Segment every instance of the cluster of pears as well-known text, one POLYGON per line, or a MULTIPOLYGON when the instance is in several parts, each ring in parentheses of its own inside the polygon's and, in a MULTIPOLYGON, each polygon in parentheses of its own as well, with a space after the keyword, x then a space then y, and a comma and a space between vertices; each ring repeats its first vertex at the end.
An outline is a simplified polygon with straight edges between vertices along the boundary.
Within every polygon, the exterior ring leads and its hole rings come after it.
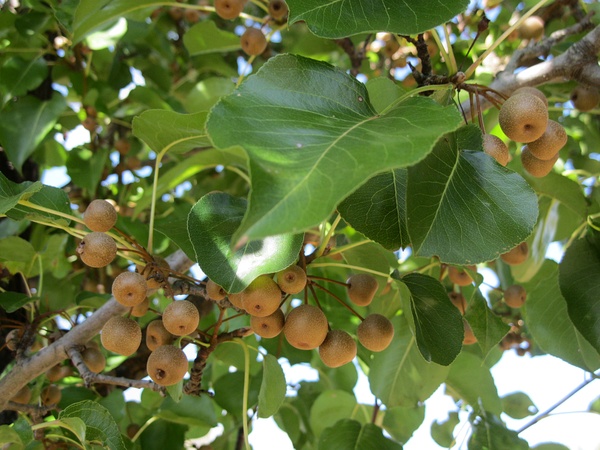
MULTIPOLYGON (((146 344, 152 352, 148 359, 147 366, 148 374, 159 385, 172 385, 182 379, 188 368, 187 358, 182 350, 173 344, 177 336, 183 336, 195 333, 200 320, 200 315, 194 304, 186 300, 171 302, 163 311, 162 318, 151 322, 146 329, 146 344)), ((90 267, 104 267, 112 262, 117 252, 116 242, 106 233, 117 223, 117 213, 112 204, 104 200, 98 199, 91 202, 84 212, 83 221, 92 232, 86 235, 79 245, 77 250, 83 262, 90 267)), ((130 316, 141 317, 148 311, 149 306, 148 291, 160 287, 160 283, 148 273, 149 265, 136 272, 126 271, 121 273, 113 280, 112 293, 116 301, 130 309, 130 316)), ((132 317, 116 316, 108 320, 104 325, 101 332, 101 344, 107 350, 125 356, 129 356, 136 352, 141 345, 142 331, 139 324, 132 317)), ((98 374, 105 366, 98 363, 102 354, 97 348, 89 347, 82 354, 87 367, 98 374)), ((167 263, 159 262, 161 266, 167 263)))
MULTIPOLYGON (((206 285, 208 297, 218 302, 226 297, 234 306, 250 315, 250 324, 253 331, 262 338, 273 338, 282 333, 289 344, 296 348, 304 350, 318 349, 321 360, 329 367, 338 367, 352 361, 358 352, 355 340, 348 332, 338 329, 330 329, 326 315, 321 308, 306 303, 293 308, 286 316, 281 308, 285 296, 297 294, 305 289, 309 280, 304 269, 297 265, 293 265, 275 274, 275 280, 269 275, 260 275, 242 293, 229 294, 210 279, 206 285)), ((363 319, 356 332, 358 340, 365 348, 377 352, 389 347, 394 334, 393 326, 387 318, 379 314, 370 314, 363 319)), ((356 305, 365 306, 371 303, 378 289, 378 282, 369 274, 354 274, 345 282, 349 299, 356 305)))
MULTIPOLYGON (((559 156, 559 152, 567 142, 567 135, 563 126, 548 117, 548 102, 544 94, 538 89, 531 87, 523 87, 518 89, 503 103, 499 113, 499 125, 508 138, 516 142, 526 144, 521 151, 521 161, 525 170, 534 177, 542 177, 547 175, 552 169, 559 156)), ((501 165, 505 166, 510 158, 507 146, 501 139, 494 135, 484 134, 483 143, 484 151, 496 159, 501 165)))
MULTIPOLYGON (((463 287, 471 285, 474 281, 471 273, 476 273, 478 268, 474 265, 468 265, 463 267, 451 266, 447 266, 447 275, 450 282, 459 287, 463 287)), ((507 252, 500 255, 500 259, 505 263, 509 265, 516 265, 521 264, 529 257, 529 248, 527 242, 522 242, 507 252)), ((512 308, 518 308, 522 307, 527 296, 525 289, 519 285, 512 285, 505 289, 503 294, 503 298, 506 305, 512 308)), ((463 295, 459 292, 452 291, 448 294, 451 301, 459 310, 464 317, 467 307, 467 302, 463 295)), ((477 339, 467 321, 463 316, 464 334, 463 345, 469 345, 475 343, 477 339)))
MULTIPOLYGON (((260 29, 249 26, 241 36, 240 43, 243 51, 250 56, 256 56, 261 54, 266 50, 268 43, 266 37, 260 29)), ((217 14, 223 19, 230 20, 236 19, 242 12, 248 0, 215 0, 214 7, 217 14)), ((267 6, 269 18, 278 23, 286 20, 288 13, 288 7, 284 0, 270 0, 267 6)))
MULTIPOLYGON (((163 386, 167 386, 175 384, 183 378, 188 369, 188 360, 183 350, 174 344, 176 339, 182 336, 195 335, 200 321, 199 311, 193 303, 187 300, 178 300, 170 303, 164 310, 161 317, 152 321, 147 325, 145 335, 145 343, 151 353, 147 361, 147 372, 154 382, 163 386)), ((129 356, 136 352, 141 344, 142 338, 142 331, 138 323, 130 317, 114 316, 106 322, 101 331, 101 342, 105 349, 124 356, 129 356)), ((143 275, 137 272, 124 272, 115 278, 112 288, 112 293, 117 302, 132 308, 132 315, 140 315, 134 313, 135 308, 146 300, 149 288, 143 275)))

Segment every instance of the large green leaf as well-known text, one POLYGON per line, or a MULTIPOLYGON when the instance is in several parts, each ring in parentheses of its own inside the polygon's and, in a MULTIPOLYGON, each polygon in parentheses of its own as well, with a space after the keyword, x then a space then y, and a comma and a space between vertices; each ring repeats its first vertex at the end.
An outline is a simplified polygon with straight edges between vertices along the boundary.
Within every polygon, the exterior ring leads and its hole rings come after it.
POLYGON ((409 98, 384 114, 377 114, 370 102, 365 86, 341 70, 326 63, 292 55, 280 55, 271 59, 254 75, 249 77, 238 89, 214 106, 207 123, 207 130, 216 147, 225 148, 238 144, 248 151, 252 186, 248 212, 236 237, 236 241, 245 236, 252 239, 288 232, 298 232, 320 223, 332 213, 339 202, 378 172, 414 164, 428 153, 439 136, 458 127, 461 119, 454 106, 444 107, 427 98, 409 98))
POLYGON ((227 52, 236 50, 241 47, 240 41, 240 37, 233 33, 219 29, 214 21, 205 21, 196 24, 189 29, 183 36, 184 47, 189 51, 190 56, 194 56, 208 53, 219 52, 227 52))
POLYGON ((274 236, 248 242, 238 249, 232 248, 231 238, 239 226, 246 211, 247 203, 245 199, 234 197, 228 194, 216 192, 207 194, 196 203, 190 212, 188 219, 188 231, 196 256, 196 260, 208 277, 230 293, 240 292, 259 275, 276 272, 287 267, 296 261, 303 242, 303 236, 290 234, 274 236))
POLYGON ((374 176, 337 206, 338 210, 345 220, 355 228, 369 238, 379 243, 386 248, 391 249, 406 248, 410 243, 406 226, 406 199, 407 169, 396 169, 374 176))
POLYGON ((141 10, 148 9, 144 16, 149 16, 150 11, 161 4, 155 0, 81 0, 75 12, 73 19, 73 35, 72 40, 74 44, 80 41, 86 36, 91 33, 106 28, 121 17, 128 16, 141 10))
POLYGON ((510 326, 503 322, 501 318, 493 313, 488 306, 486 300, 478 289, 474 289, 465 313, 465 317, 477 339, 477 342, 482 351, 483 355, 487 356, 491 350, 493 350, 510 329, 510 326))
POLYGON ((258 416, 262 418, 270 417, 276 413, 284 401, 286 394, 286 379, 282 367, 273 355, 268 354, 264 356, 263 363, 263 376, 258 399, 258 416))
POLYGON ((441 139, 427 158, 408 170, 407 204, 408 229, 414 251, 421 256, 438 256, 444 262, 458 264, 471 264, 493 260, 527 238, 531 233, 536 222, 538 213, 537 196, 521 176, 501 166, 485 153, 476 150, 481 149, 481 132, 477 127, 468 126, 441 139))
POLYGON ((464 334, 464 326, 460 312, 451 302, 445 289, 440 282, 429 276, 417 273, 405 275, 402 279, 410 291, 411 295, 410 302, 410 311, 413 317, 416 338, 418 347, 425 360, 447 366, 454 360, 461 351, 464 334))
POLYGON ((489 369, 479 357, 469 352, 461 352, 450 367, 450 371, 446 380, 446 385, 450 390, 475 408, 481 403, 486 410, 498 415, 502 412, 502 405, 492 376, 489 369))
POLYGON ((43 101, 31 96, 23 97, 0 112, 0 141, 10 161, 20 171, 23 164, 54 126, 59 116, 66 107, 66 101, 62 95, 55 93, 49 101, 43 101))
POLYGON ((133 119, 133 134, 145 142, 153 150, 157 153, 173 152, 182 153, 197 147, 205 147, 210 146, 205 129, 205 124, 207 113, 204 111, 192 114, 185 114, 164 110, 148 110, 133 119))
POLYGON ((590 236, 574 241, 566 251, 559 267, 559 279, 560 289, 566 301, 569 316, 576 328, 600 354, 600 303, 599 299, 600 285, 600 246, 590 236))
POLYGON ((318 442, 318 450, 365 450, 369 449, 386 450, 401 450, 403 446, 385 437, 381 428, 371 423, 362 425, 357 421, 349 419, 342 419, 330 427, 324 430, 318 442))
POLYGON ((438 387, 445 379, 450 369, 449 367, 427 362, 423 358, 416 345, 416 340, 411 331, 405 318, 396 316, 392 321, 395 329, 395 334, 391 344, 386 350, 374 354, 370 364, 369 379, 372 392, 389 408, 396 406, 413 407, 426 400, 438 387))
POLYGON ((59 414, 58 419, 63 420, 69 418, 80 418, 86 426, 85 435, 87 441, 93 441, 100 442, 106 447, 112 450, 125 450, 126 448, 123 442, 118 426, 106 408, 93 401, 86 400, 72 404, 63 409, 59 414))
POLYGON ((469 1, 463 0, 384 0, 372 1, 350 0, 288 0, 290 11, 289 24, 304 20, 312 32, 318 36, 332 38, 339 38, 361 33, 386 31, 398 34, 417 34, 444 23, 466 9, 469 1))
POLYGON ((569 317, 567 310, 567 303, 559 288, 558 265, 553 261, 547 260, 535 278, 529 282, 523 284, 528 294, 524 307, 526 315, 525 319, 529 331, 538 345, 545 351, 585 370, 595 370, 600 368, 600 357, 598 353, 576 328, 574 324, 569 317))

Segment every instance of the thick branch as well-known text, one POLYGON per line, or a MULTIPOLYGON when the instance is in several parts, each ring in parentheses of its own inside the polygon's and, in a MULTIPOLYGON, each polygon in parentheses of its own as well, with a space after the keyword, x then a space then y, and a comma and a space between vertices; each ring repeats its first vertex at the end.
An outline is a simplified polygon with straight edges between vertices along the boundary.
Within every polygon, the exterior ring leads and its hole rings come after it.
MULTIPOLYGON (((516 73, 512 71, 521 65, 523 58, 530 60, 535 54, 540 55, 548 53, 547 40, 542 41, 530 49, 525 49, 520 53, 516 52, 507 66, 507 70, 501 72, 489 87, 504 94, 509 95, 521 86, 536 86, 551 82, 562 82, 570 80, 575 80, 583 84, 594 86, 600 86, 600 68, 598 64, 597 54, 600 53, 600 25, 596 27, 562 54, 552 59, 534 65, 516 73)), ((585 23, 579 23, 570 28, 553 33, 548 39, 551 43, 555 44, 563 38, 577 30, 585 29, 585 23)), ((466 115, 470 117, 470 103, 465 101, 462 105, 466 115)), ((493 106, 484 100, 481 104, 482 111, 493 106)))
MULTIPOLYGON (((5 409, 10 398, 29 382, 63 360, 68 358, 67 349, 79 345, 84 345, 96 335, 98 334, 103 326, 111 317, 125 313, 127 309, 112 298, 82 323, 77 325, 59 339, 28 358, 20 359, 0 381, 0 410, 5 409)), ((188 269, 193 264, 181 250, 167 257, 167 261, 171 267, 180 272, 188 269)))

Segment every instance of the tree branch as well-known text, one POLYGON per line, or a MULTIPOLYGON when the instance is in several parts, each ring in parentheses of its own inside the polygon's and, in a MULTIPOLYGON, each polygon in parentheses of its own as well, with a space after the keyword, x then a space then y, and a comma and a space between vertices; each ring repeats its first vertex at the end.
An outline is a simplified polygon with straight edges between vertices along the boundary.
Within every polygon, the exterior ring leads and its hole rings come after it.
MULTIPOLYGON (((61 338, 29 357, 19 360, 0 381, 0 410, 5 409, 11 397, 30 381, 42 374, 55 365, 68 358, 67 350, 72 347, 85 344, 101 331, 103 326, 111 317, 125 313, 128 309, 112 298, 83 322, 74 327, 61 338)), ((170 266, 178 271, 185 271, 193 264, 182 251, 178 251, 166 258, 170 266)))
MULTIPOLYGON (((514 70, 539 56, 546 55, 550 52, 550 48, 568 36, 581 32, 593 26, 589 19, 579 23, 563 30, 558 31, 534 46, 515 52, 504 71, 491 83, 489 87, 504 94, 509 95, 521 86, 536 86, 551 82, 563 82, 569 80, 575 80, 583 84, 594 86, 600 85, 600 68, 598 64, 597 54, 600 53, 600 26, 597 26, 579 41, 575 43, 566 51, 555 58, 531 66, 517 73, 514 70)), ((467 118, 471 118, 471 107, 467 100, 462 105, 467 118)), ((488 109, 493 105, 485 100, 481 102, 482 110, 488 109)))
POLYGON ((130 379, 122 377, 116 377, 92 372, 87 366, 84 361, 78 346, 73 346, 66 349, 68 355, 79 372, 87 388, 96 383, 114 385, 123 387, 146 388, 151 389, 164 395, 166 394, 165 388, 151 381, 130 379))

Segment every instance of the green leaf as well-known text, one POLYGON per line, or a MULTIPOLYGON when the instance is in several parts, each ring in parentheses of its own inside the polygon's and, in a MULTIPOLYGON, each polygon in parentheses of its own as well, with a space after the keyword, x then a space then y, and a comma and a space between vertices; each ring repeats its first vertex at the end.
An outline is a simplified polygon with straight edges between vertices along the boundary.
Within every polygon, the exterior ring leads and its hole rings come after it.
POLYGON ((95 402, 87 400, 68 405, 59 414, 58 419, 61 420, 68 418, 79 418, 86 424, 86 431, 85 435, 87 441, 99 441, 106 447, 112 450, 125 450, 126 448, 123 442, 118 426, 110 414, 107 409, 95 402))
POLYGON ((412 407, 404 407, 400 406, 386 409, 385 412, 382 425, 385 431, 389 433, 391 437, 400 442, 407 442, 423 422, 425 417, 425 406, 423 405, 412 407))
POLYGON ((406 226, 406 192, 408 173, 406 169, 397 169, 374 176, 338 205, 338 210, 343 218, 357 230, 388 249, 406 248, 410 243, 406 226))
POLYGON ((503 411, 509 416, 515 419, 522 419, 537 413, 538 410, 528 395, 523 392, 513 392, 515 393, 508 394, 501 398, 503 411))
POLYGON ((327 390, 320 394, 314 402, 311 408, 310 415, 310 424, 315 436, 319 437, 325 429, 332 426, 341 419, 351 418, 357 406, 357 401, 354 395, 345 391, 339 390, 327 390))
POLYGON ((184 442, 185 433, 188 429, 188 427, 183 425, 165 421, 163 420, 157 420, 147 427, 140 437, 140 448, 146 450, 180 450, 185 447, 184 442))
MULTIPOLYGON (((208 149, 185 158, 169 169, 161 173, 156 186, 157 197, 161 196, 165 193, 173 190, 183 182, 190 179, 203 170, 221 165, 230 165, 243 166, 246 162, 245 155, 241 147, 235 147, 228 150, 208 149)), ((147 189, 142 196, 136 203, 134 215, 137 215, 150 206, 152 201, 152 189, 147 189)))
POLYGON ((66 107, 66 102, 62 95, 55 93, 49 101, 43 101, 31 96, 23 97, 0 112, 0 140, 9 159, 20 173, 23 164, 54 126, 60 115, 66 107))
POLYGON ((143 16, 148 16, 150 11, 158 6, 156 0, 81 0, 75 12, 73 19, 73 35, 72 40, 74 45, 89 34, 95 31, 107 28, 120 18, 141 11, 139 10, 148 9, 148 13, 143 16))
POLYGON ((252 239, 289 232, 298 232, 320 223, 332 213, 339 202, 378 172, 414 164, 428 154, 439 136, 458 127, 461 119, 454 106, 444 107, 424 97, 409 98, 384 114, 377 114, 370 102, 365 86, 341 70, 326 63, 292 55, 280 55, 268 60, 255 75, 250 76, 236 91, 221 100, 212 110, 207 123, 207 130, 216 147, 224 148, 239 144, 248 152, 252 187, 248 212, 235 237, 236 242, 244 237, 252 239))
POLYGON ((431 424, 431 435, 435 442, 442 447, 451 448, 455 440, 453 432, 456 426, 460 421, 459 417, 457 412, 450 412, 448 419, 442 422, 438 422, 437 420, 431 424))
POLYGON ((452 304, 445 289, 440 282, 429 276, 417 273, 412 273, 402 277, 402 282, 407 286, 411 293, 410 302, 410 309, 415 327, 414 331, 419 349, 426 361, 431 361, 446 366, 450 364, 461 351, 464 334, 464 327, 460 311, 452 304))
POLYGON ((560 217, 559 209, 560 204, 557 200, 546 197, 541 197, 539 204, 539 215, 537 223, 533 233, 528 239, 529 251, 529 256, 525 262, 511 267, 511 270, 514 280, 521 283, 531 280, 536 274, 544 263, 547 250, 550 243, 554 241, 560 217))
POLYGON ((560 358, 580 368, 593 371, 600 368, 600 355, 581 334, 570 319, 567 310, 567 303, 560 290, 559 283, 559 267, 554 261, 547 260, 538 274, 531 282, 522 284, 528 294, 524 307, 527 326, 535 341, 544 351, 560 358))
POLYGON ((228 52, 237 50, 241 48, 240 37, 235 34, 218 28, 215 22, 208 20, 196 24, 186 31, 183 37, 183 43, 190 56, 195 56, 209 53, 220 52, 228 52))
POLYGON ((489 370, 478 356, 468 352, 461 352, 450 367, 450 371, 446 380, 446 385, 454 393, 475 408, 481 403, 486 410, 498 415, 502 412, 502 405, 492 376, 489 370))
POLYGON ((148 110, 134 118, 132 125, 134 135, 145 142, 156 154, 165 152, 182 153, 198 147, 206 147, 211 145, 208 139, 204 128, 207 115, 206 111, 190 114, 183 114, 166 110, 148 110))
POLYGON ((188 232, 187 221, 190 210, 190 206, 188 202, 183 203, 176 201, 172 210, 166 216, 158 217, 155 221, 155 230, 159 231, 169 238, 174 243, 192 260, 195 258, 195 254, 188 232))
MULTIPOLYGON (((187 112, 209 111, 220 98, 231 93, 235 89, 235 84, 228 78, 213 77, 204 80, 198 83, 190 90, 181 95, 181 101, 187 112)), ((185 33, 184 38, 188 35, 185 33)))
POLYGON ((12 236, 0 240, 0 260, 13 275, 18 272, 22 273, 25 277, 33 276, 38 273, 38 268, 35 262, 37 254, 31 243, 17 236, 12 236))
POLYGON ((575 241, 567 248, 559 267, 559 278, 560 290, 566 301, 569 317, 577 329, 594 348, 600 353, 600 312, 600 303, 597 298, 600 291, 600 247, 589 236, 575 241))
POLYGON ((482 411, 478 414, 473 414, 471 418, 473 430, 468 444, 469 448, 477 449, 496 450, 503 450, 507 449, 516 450, 529 450, 528 442, 518 437, 518 432, 506 428, 505 424, 494 414, 487 411, 482 411))
POLYGON ((537 178, 529 175, 525 172, 526 179, 536 192, 557 200, 582 218, 587 217, 588 205, 581 185, 575 181, 552 171, 546 176, 537 178))
MULTIPOLYGON (((238 419, 242 420, 244 418, 241 415, 243 403, 244 373, 241 370, 233 373, 228 373, 220 377, 213 383, 213 387, 215 394, 214 399, 220 406, 238 419)), ((257 404, 261 381, 261 377, 257 376, 251 376, 250 381, 248 395, 248 409, 257 404)))
POLYGON ((11 450, 20 450, 25 448, 17 432, 7 425, 0 425, 0 444, 5 445, 11 450))
POLYGON ((408 169, 407 206, 408 229, 414 250, 420 256, 438 256, 443 262, 465 265, 493 260, 526 239, 531 233, 536 222, 538 213, 537 196, 521 176, 501 166, 483 152, 474 150, 481 149, 481 132, 477 127, 468 126, 441 139, 427 159, 408 169))
POLYGON ((8 59, 0 68, 0 91, 3 95, 2 103, 12 97, 26 95, 29 90, 32 90, 41 84, 48 74, 48 67, 45 58, 38 57, 28 60, 24 59, 18 56, 8 59))
POLYGON ((196 203, 190 212, 188 219, 188 229, 190 238, 196 254, 196 260, 207 276, 230 293, 240 292, 260 275, 279 271, 295 262, 303 242, 303 235, 282 235, 251 241, 236 250, 231 248, 231 238, 240 224, 246 210, 247 200, 224 193, 215 192, 207 194, 196 203))
POLYGON ((77 417, 65 417, 54 422, 55 424, 72 432, 82 444, 86 444, 86 425, 83 420, 77 417))
POLYGON ((374 354, 370 363, 369 380, 372 392, 389 408, 397 406, 413 407, 426 400, 439 386, 445 380, 450 368, 446 366, 426 362, 417 348, 416 341, 404 317, 394 317, 392 321, 395 331, 395 335, 389 347, 383 351, 374 354))
POLYGON ((371 78, 367 81, 366 86, 369 94, 370 100, 374 108, 378 113, 382 113, 387 108, 391 106, 395 102, 400 99, 400 97, 406 93, 405 89, 387 77, 378 77, 376 78, 371 78))
POLYGON ((37 298, 30 297, 26 294, 18 292, 5 291, 0 293, 0 307, 8 313, 12 313, 28 303, 33 301, 37 298))
POLYGON ((284 401, 286 394, 286 380, 283 370, 275 357, 268 354, 263 358, 263 376, 258 399, 258 417, 263 418, 270 417, 276 413, 284 401))
POLYGON ((318 36, 332 38, 340 38, 361 33, 372 33, 386 31, 397 34, 415 34, 423 32, 447 21, 466 9, 469 1, 461 0, 451 0, 447 1, 435 0, 382 0, 375 2, 366 2, 359 0, 340 1, 336 0, 287 0, 290 10, 289 25, 301 21, 305 21, 312 32, 318 36))
MULTIPOLYGON (((41 185, 43 186, 27 199, 29 203, 39 206, 46 210, 41 210, 33 206, 26 206, 22 204, 18 204, 6 213, 8 217, 17 220, 29 219, 33 221, 52 222, 64 226, 68 226, 71 222, 68 218, 54 214, 49 211, 56 211, 70 216, 72 213, 68 196, 62 189, 45 185, 41 185)), ((25 182, 21 185, 27 185, 29 182, 25 182)), ((22 198, 19 200, 26 200, 26 198, 22 198)))
POLYGON ((171 399, 176 403, 177 403, 181 401, 183 397, 183 380, 181 380, 173 385, 167 386, 166 390, 169 397, 171 399))
POLYGON ((168 421, 185 425, 194 426, 217 426, 217 421, 211 398, 205 395, 197 396, 184 395, 179 403, 169 397, 161 404, 160 408, 156 414, 156 416, 168 421))
POLYGON ((26 182, 18 184, 11 181, 0 172, 0 214, 5 214, 16 206, 19 200, 27 200, 34 194, 43 188, 43 184, 39 181, 34 183, 26 182))
POLYGON ((468 302, 468 306, 465 313, 465 317, 471 328, 476 338, 483 355, 487 356, 498 344, 511 328, 501 320, 501 318, 493 313, 488 306, 486 300, 478 289, 474 289, 473 294, 468 302))
POLYGON ((318 450, 365 450, 369 449, 386 450, 401 450, 403 446, 383 436, 382 428, 370 423, 362 425, 357 421, 349 419, 342 419, 330 427, 324 430, 319 440, 318 445, 318 450))
POLYGON ((66 164, 67 170, 72 182, 86 189, 90 192, 94 192, 102 178, 103 172, 109 160, 109 149, 99 149, 92 151, 86 148, 77 148, 70 151, 66 164))

